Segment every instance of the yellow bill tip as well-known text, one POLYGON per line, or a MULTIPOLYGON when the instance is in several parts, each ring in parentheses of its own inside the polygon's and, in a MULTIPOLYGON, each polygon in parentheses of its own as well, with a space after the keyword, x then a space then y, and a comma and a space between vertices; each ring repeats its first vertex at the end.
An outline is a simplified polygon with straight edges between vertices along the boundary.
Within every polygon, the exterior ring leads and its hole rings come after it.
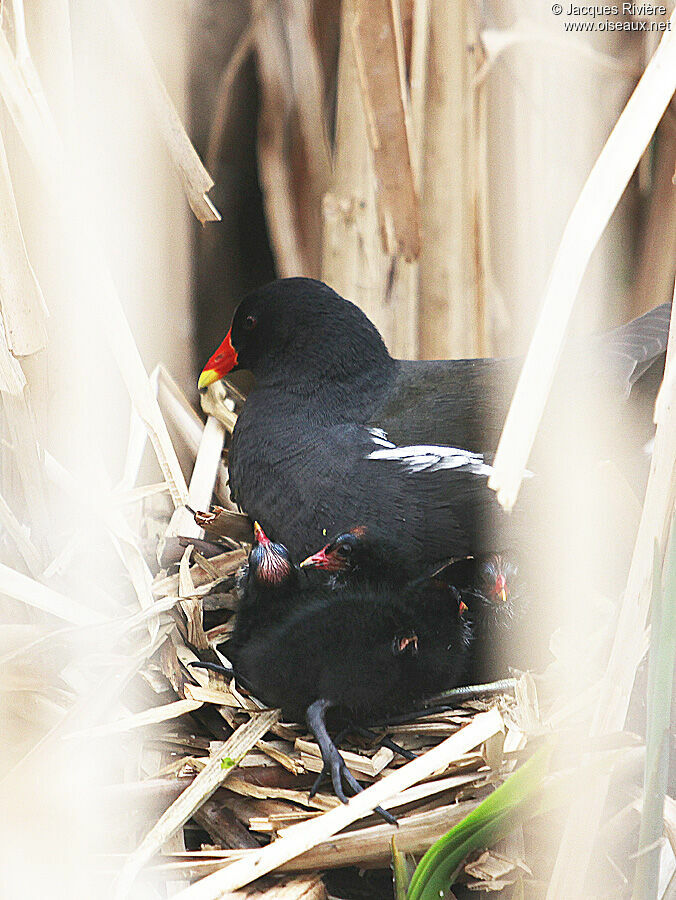
POLYGON ((199 376, 198 385, 198 390, 203 390, 220 379, 219 374, 213 369, 204 369, 199 376))

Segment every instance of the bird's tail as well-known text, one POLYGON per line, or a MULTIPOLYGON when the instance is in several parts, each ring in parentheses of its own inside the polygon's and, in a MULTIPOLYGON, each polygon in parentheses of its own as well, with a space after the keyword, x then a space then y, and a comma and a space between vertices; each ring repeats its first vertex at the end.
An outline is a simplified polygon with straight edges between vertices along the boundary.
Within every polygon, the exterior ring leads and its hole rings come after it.
POLYGON ((613 372, 624 392, 628 396, 634 386, 653 365, 663 368, 665 351, 667 346, 671 313, 671 303, 665 303, 626 324, 607 332, 598 339, 601 344, 600 350, 607 358, 613 372))

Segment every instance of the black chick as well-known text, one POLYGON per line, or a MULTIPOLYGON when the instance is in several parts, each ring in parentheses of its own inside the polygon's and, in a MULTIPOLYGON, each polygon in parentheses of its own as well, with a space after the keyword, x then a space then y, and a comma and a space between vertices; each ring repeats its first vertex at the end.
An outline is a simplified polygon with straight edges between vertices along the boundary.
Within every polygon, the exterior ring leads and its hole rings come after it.
POLYGON ((423 575, 410 579, 408 575, 408 568, 397 554, 397 548, 379 536, 374 536, 371 530, 364 525, 354 527, 330 540, 323 548, 301 562, 299 568, 306 573, 311 572, 323 573, 328 577, 325 583, 334 588, 348 582, 352 584, 385 582, 397 587, 399 591, 429 577, 438 569, 440 565, 431 566, 426 569, 423 575))
POLYGON ((488 553, 452 562, 435 576, 459 590, 462 604, 467 608, 463 614, 470 624, 473 636, 471 657, 466 675, 468 684, 480 684, 494 681, 506 676, 510 666, 523 666, 525 661, 535 660, 533 641, 540 642, 543 634, 534 635, 529 615, 532 609, 529 593, 519 574, 518 566, 513 556, 495 553, 488 553))
POLYGON ((461 612, 471 632, 471 652, 462 679, 463 684, 478 684, 496 680, 505 676, 509 665, 521 664, 524 660, 520 650, 529 631, 528 610, 528 594, 518 575, 518 567, 513 555, 488 553, 433 567, 432 571, 407 583, 391 548, 374 540, 364 526, 358 526, 332 540, 319 551, 299 564, 301 569, 322 572, 328 575, 327 585, 334 587, 347 584, 373 583, 382 580, 406 586, 402 591, 410 603, 415 603, 420 586, 431 580, 442 582, 459 593, 461 612))
POLYGON ((270 540, 259 524, 254 522, 254 541, 247 563, 238 576, 237 587, 239 598, 234 630, 227 646, 228 657, 234 662, 240 649, 256 634, 261 622, 284 618, 301 601, 300 575, 299 568, 293 563, 286 547, 270 540))
MULTIPOLYGON (((358 521, 395 547, 411 576, 438 559, 458 558, 521 543, 519 518, 506 518, 487 484, 490 466, 521 365, 518 359, 411 361, 392 359, 378 331, 361 310, 317 280, 293 278, 274 282, 251 293, 239 305, 226 338, 208 362, 198 382, 201 389, 235 369, 249 369, 257 380, 236 423, 230 450, 230 485, 236 502, 299 560, 321 544, 322 535, 340 533, 358 521)), ((669 324, 669 308, 665 305, 610 333, 571 345, 561 366, 576 373, 590 389, 574 399, 580 407, 588 396, 600 397, 610 416, 622 423, 628 419, 620 404, 647 370, 662 365, 669 324)), ((524 489, 520 508, 531 508, 524 489)), ((602 452, 618 452, 615 434, 612 446, 602 452)), ((555 402, 549 415, 556 420, 555 402)))
POLYGON ((466 666, 470 636, 469 628, 460 615, 458 592, 439 581, 428 581, 417 586, 415 596, 382 584, 298 587, 293 598, 276 607, 273 597, 281 590, 286 598, 286 588, 279 580, 269 583, 270 573, 278 573, 280 555, 288 565, 290 558, 269 541, 260 540, 251 553, 243 607, 246 613, 244 624, 235 622, 232 659, 237 677, 268 705, 281 707, 285 716, 298 721, 304 717, 319 743, 325 768, 330 773, 337 797, 346 802, 345 785, 355 791, 361 790, 327 731, 326 715, 330 710, 345 721, 359 723, 413 706, 416 699, 457 685, 466 666), (255 597, 249 592, 256 585, 255 597), (259 594, 261 583, 267 587, 259 594))

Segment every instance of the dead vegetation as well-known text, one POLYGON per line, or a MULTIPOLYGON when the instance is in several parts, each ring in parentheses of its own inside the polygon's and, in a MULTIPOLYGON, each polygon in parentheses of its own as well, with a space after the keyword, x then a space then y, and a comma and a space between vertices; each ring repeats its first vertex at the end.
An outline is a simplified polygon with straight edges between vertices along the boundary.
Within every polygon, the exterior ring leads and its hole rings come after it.
MULTIPOLYGON (((68 3, 28 9, 15 0, 0 5, 0 310, 0 389, 3 429, 0 441, 0 575, 2 712, 8 723, 0 794, 9 813, 0 836, 8 851, 8 897, 49 885, 68 897, 79 878, 122 896, 323 898, 323 873, 339 867, 388 869, 394 850, 417 858, 491 793, 548 734, 573 734, 579 756, 560 762, 563 772, 600 758, 603 765, 575 793, 560 847, 543 847, 538 825, 527 825, 466 862, 462 876, 472 889, 581 898, 590 857, 598 857, 598 836, 618 843, 633 835, 642 807, 640 791, 603 820, 603 805, 614 771, 641 764, 642 750, 622 730, 634 675, 649 643, 648 610, 667 545, 673 508, 676 447, 674 341, 657 407, 654 457, 626 592, 609 646, 599 639, 587 673, 570 664, 575 636, 559 635, 557 660, 542 678, 519 677, 514 692, 462 703, 409 724, 379 726, 368 736, 348 734, 341 747, 366 789, 345 807, 327 792, 308 797, 320 765, 318 748, 303 729, 239 691, 233 682, 191 664, 216 661, 233 624, 234 576, 246 557, 251 524, 230 503, 222 448, 244 398, 217 383, 205 397, 206 427, 163 366, 147 375, 108 263, 67 128, 74 101, 68 3), (120 480, 111 479, 103 462, 115 397, 110 380, 123 384, 132 422, 120 480), (53 55, 35 67, 27 34, 40 34, 53 55), (26 212, 36 184, 49 239, 26 212), (400 827, 385 826, 371 813, 377 804, 396 811, 400 827), (111 363, 92 390, 88 385, 102 357, 111 363), (56 247, 50 263, 33 264, 50 240, 56 247), (58 73, 46 98, 41 82, 50 66, 58 73), (215 496, 221 508, 196 520, 186 510, 208 511, 215 496), (387 743, 392 741, 417 755, 406 762, 387 743), (73 815, 74 796, 82 799, 81 820, 73 815), (213 556, 208 532, 223 541, 213 556)), ((339 290, 361 302, 401 355, 459 350, 461 339, 478 352, 492 349, 490 322, 499 318, 487 257, 482 96, 464 96, 496 60, 495 31, 486 32, 485 59, 442 75, 441 64, 476 28, 467 17, 443 31, 435 2, 344 3, 335 146, 328 144, 318 57, 306 2, 252 3, 252 21, 222 79, 219 115, 223 121, 237 65, 255 48, 263 98, 259 152, 271 234, 281 274, 322 274, 339 290), (307 158, 297 179, 282 136, 291 106, 307 158), (427 53, 439 63, 434 78, 453 78, 453 91, 428 103, 427 53), (460 124, 453 149, 429 123, 444 114, 460 124), (441 302, 455 326, 417 327, 441 302), (445 182, 442 167, 460 155, 459 178, 445 182), (425 229, 444 231, 444 240, 425 246, 425 229), (437 206, 432 186, 441 182, 446 205, 437 206), (295 55, 287 57, 286 29, 293 29, 295 55)), ((503 440, 496 482, 509 502, 515 496, 584 268, 617 201, 673 94, 676 77, 676 37, 667 34, 589 179, 563 243, 531 353, 503 440)), ((218 217, 206 194, 211 186, 125 5, 104 3, 116 48, 145 86, 138 99, 153 121, 195 213, 204 222, 218 217)), ((606 875, 609 895, 627 896, 626 876, 610 858, 593 859, 606 875)), ((663 815, 668 842, 676 835, 673 801, 667 796, 663 815)), ((673 278, 668 235, 660 262, 661 283, 673 278)), ((674 205, 659 183, 659 209, 671 223, 674 205)), ((588 609, 590 644, 605 628, 588 609)), ((674 860, 664 853, 663 876, 674 860)))

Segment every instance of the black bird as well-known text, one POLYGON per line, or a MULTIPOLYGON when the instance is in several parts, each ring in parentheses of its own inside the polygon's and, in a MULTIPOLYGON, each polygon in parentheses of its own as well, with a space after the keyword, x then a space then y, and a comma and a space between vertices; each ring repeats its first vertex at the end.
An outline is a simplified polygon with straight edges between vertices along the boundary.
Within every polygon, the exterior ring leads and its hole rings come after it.
MULTIPOLYGON (((403 593, 414 605, 420 586, 431 580, 445 584, 459 595, 461 612, 471 635, 471 648, 461 680, 461 684, 479 684, 494 681, 505 676, 509 666, 523 665, 524 658, 521 647, 533 639, 532 631, 536 630, 539 643, 545 630, 539 621, 533 630, 528 615, 531 606, 528 592, 518 574, 518 566, 513 554, 488 553, 451 562, 413 580, 403 588, 403 593)), ((327 573, 329 585, 337 589, 342 585, 371 584, 380 581, 401 587, 405 582, 405 574, 397 564, 396 557, 390 548, 373 540, 364 526, 358 526, 333 539, 319 551, 300 563, 300 569, 327 573)))
POLYGON ((257 521, 253 523, 254 542, 250 552, 247 565, 240 572, 237 584, 239 599, 237 610, 236 626, 228 645, 228 653, 235 653, 237 647, 246 643, 255 633, 261 621, 272 620, 283 617, 290 612, 299 601, 300 591, 299 569, 293 562, 286 547, 269 539, 257 521))
POLYGON ((488 553, 451 562, 434 576, 459 590, 462 604, 466 607, 463 613, 470 625, 472 633, 471 657, 466 672, 467 684, 477 684, 492 682, 507 676, 509 667, 529 668, 539 660, 540 648, 551 630, 542 620, 530 594, 531 588, 523 583, 515 557, 504 553, 488 553))
POLYGON ((412 588, 434 574, 439 567, 429 567, 411 579, 405 562, 398 555, 397 548, 379 536, 374 536, 371 530, 365 526, 358 525, 332 539, 319 551, 303 560, 299 565, 299 569, 306 573, 311 572, 324 573, 328 577, 325 583, 335 588, 348 582, 353 585, 360 583, 380 583, 388 584, 400 591, 412 588))
POLYGON ((282 709, 285 716, 298 721, 304 717, 319 743, 326 771, 330 773, 337 797, 346 802, 345 787, 361 790, 329 735, 325 716, 332 710, 338 722, 367 723, 371 718, 411 707, 416 699, 457 685, 465 668, 470 638, 468 626, 461 617, 457 592, 440 581, 423 582, 415 588, 415 595, 380 584, 344 585, 337 589, 301 584, 289 591, 286 579, 295 584, 296 570, 286 549, 273 545, 257 527, 258 542, 251 552, 242 602, 243 616, 238 612, 232 641, 225 647, 237 677, 265 703, 282 709))
MULTIPOLYGON (((365 524, 372 534, 394 546, 412 574, 434 561, 502 549, 520 542, 509 534, 508 522, 487 485, 490 466, 521 364, 516 359, 476 359, 441 361, 405 361, 392 359, 379 333, 362 311, 317 280, 294 278, 276 281, 249 294, 236 310, 230 331, 199 377, 200 390, 235 369, 250 369, 256 381, 235 426, 229 457, 231 489, 237 504, 301 560, 328 535, 348 530, 356 521, 365 524)), ((614 409, 653 364, 660 365, 668 335, 669 308, 665 305, 622 327, 570 347, 563 364, 582 376, 609 409, 614 409)))

